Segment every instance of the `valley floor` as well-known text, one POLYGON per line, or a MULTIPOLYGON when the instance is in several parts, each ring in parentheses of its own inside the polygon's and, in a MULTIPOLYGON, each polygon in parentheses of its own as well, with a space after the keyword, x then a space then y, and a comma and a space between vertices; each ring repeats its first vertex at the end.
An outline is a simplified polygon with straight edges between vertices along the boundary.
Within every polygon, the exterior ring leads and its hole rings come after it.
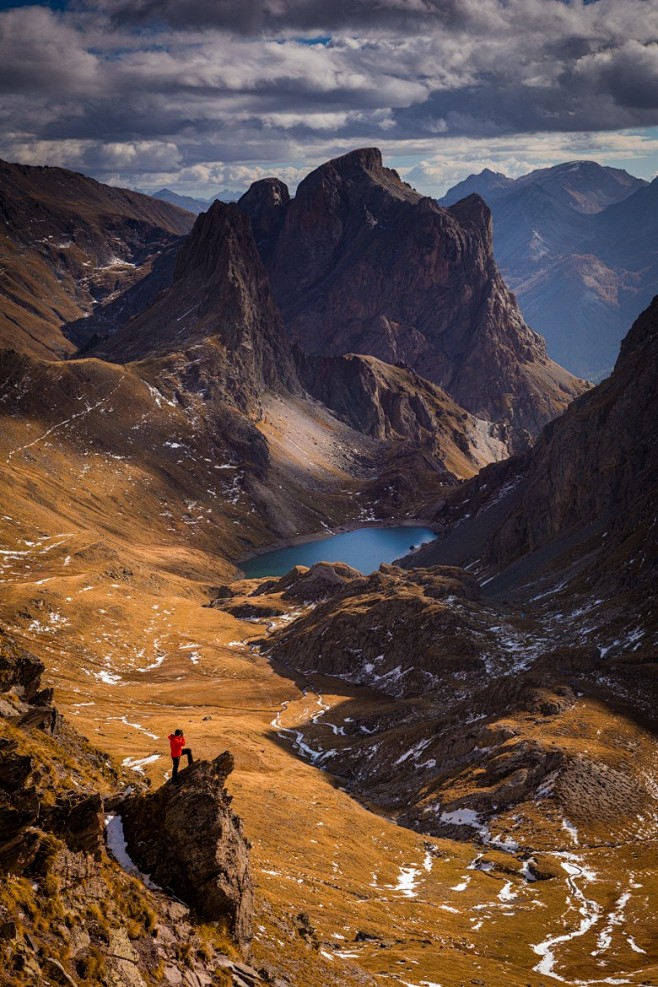
POLYGON ((463 985, 618 984, 658 984, 655 932, 658 816, 645 819, 629 840, 612 847, 582 845, 576 828, 565 818, 562 847, 523 853, 523 832, 500 830, 472 843, 432 838, 399 826, 375 807, 365 808, 318 765, 349 722, 391 702, 376 692, 317 676, 302 677, 268 662, 255 645, 273 623, 295 619, 294 609, 281 618, 244 621, 205 606, 198 584, 152 569, 152 586, 144 576, 128 575, 99 552, 75 553, 79 533, 30 531, 5 516, 2 563, 4 587, 0 615, 5 628, 46 663, 48 680, 56 689, 58 707, 83 734, 131 771, 145 774, 156 787, 168 777, 167 736, 175 727, 183 728, 196 757, 211 758, 226 747, 234 753, 237 765, 229 787, 253 845, 252 862, 258 887, 252 963, 286 976, 293 985, 371 984, 387 981, 418 987, 463 985), (546 880, 532 880, 529 857, 546 880))

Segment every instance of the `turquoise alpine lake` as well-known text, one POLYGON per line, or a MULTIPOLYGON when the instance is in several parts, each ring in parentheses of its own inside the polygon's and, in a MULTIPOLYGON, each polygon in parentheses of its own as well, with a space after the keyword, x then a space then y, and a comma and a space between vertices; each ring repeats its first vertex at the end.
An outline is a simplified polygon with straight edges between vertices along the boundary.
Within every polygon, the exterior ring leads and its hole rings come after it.
POLYGON ((430 529, 423 527, 399 526, 395 527, 366 527, 272 551, 238 563, 247 578, 283 575, 296 565, 311 566, 318 561, 343 562, 366 574, 376 571, 382 563, 390 563, 408 553, 412 547, 417 547, 434 539, 436 534, 430 529))

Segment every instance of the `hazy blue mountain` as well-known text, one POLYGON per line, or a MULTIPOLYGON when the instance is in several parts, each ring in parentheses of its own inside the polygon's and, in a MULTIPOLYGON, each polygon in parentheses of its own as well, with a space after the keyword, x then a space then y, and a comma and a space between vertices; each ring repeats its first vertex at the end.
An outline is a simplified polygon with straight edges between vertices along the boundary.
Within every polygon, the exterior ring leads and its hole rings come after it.
POLYGON ((200 199, 190 196, 179 195, 166 187, 152 193, 152 197, 174 204, 191 212, 197 214, 207 211, 214 201, 218 200, 226 202, 238 201, 242 193, 238 191, 229 189, 223 189, 210 199, 206 200, 200 199))
POLYGON ((658 291, 658 265, 654 246, 658 229, 658 190, 622 170, 602 166, 590 161, 578 161, 538 170, 513 180, 487 169, 455 186, 438 202, 448 206, 472 191, 480 194, 491 207, 494 221, 494 252, 502 274, 515 293, 527 322, 546 337, 549 355, 576 374, 596 380, 606 375, 614 364, 625 329, 658 291))
POLYGON ((485 168, 481 173, 471 175, 454 186, 438 201, 442 206, 449 206, 471 194, 479 194, 483 199, 491 201, 496 196, 514 184, 515 180, 501 173, 485 168))
POLYGON ((165 187, 157 191, 151 193, 152 197, 165 201, 178 206, 196 214, 204 211, 208 208, 206 203, 202 200, 193 197, 180 195, 165 187))

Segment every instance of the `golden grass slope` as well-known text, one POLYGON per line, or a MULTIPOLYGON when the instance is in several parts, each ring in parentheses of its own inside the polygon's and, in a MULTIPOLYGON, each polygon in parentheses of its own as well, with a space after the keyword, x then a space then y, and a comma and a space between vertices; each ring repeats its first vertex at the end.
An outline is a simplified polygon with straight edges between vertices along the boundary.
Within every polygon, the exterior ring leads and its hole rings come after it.
MULTIPOLYGON (((133 369, 89 360, 52 365, 8 357, 3 365, 0 491, 2 531, 0 622, 45 662, 58 707, 81 732, 122 766, 161 783, 169 769, 167 733, 181 726, 196 755, 210 758, 226 747, 235 753, 236 770, 228 783, 252 846, 258 905, 252 962, 295 987, 391 983, 451 987, 473 982, 539 987, 560 978, 567 983, 658 983, 655 931, 657 882, 654 825, 647 817, 641 842, 636 831, 614 846, 587 846, 580 824, 577 846, 569 830, 534 858, 546 880, 528 881, 524 853, 428 835, 395 825, 385 808, 362 806, 340 781, 308 761, 302 745, 332 747, 342 743, 342 734, 391 713, 390 699, 373 690, 273 666, 254 646, 272 621, 249 622, 205 606, 213 586, 235 575, 235 560, 272 538, 270 523, 253 508, 262 478, 246 488, 224 467, 231 448, 199 428, 164 391, 155 394, 133 369)), ((321 520, 358 518, 356 493, 368 479, 368 445, 348 447, 364 454, 355 466, 338 425, 319 416, 312 430, 299 435, 303 409, 275 405, 259 426, 272 442, 268 490, 289 484, 270 508, 282 517, 280 529, 316 530, 321 520), (298 443, 297 461, 287 465, 290 440, 298 443)), ((570 719, 556 720, 554 740, 582 753, 604 732, 643 756, 649 735, 584 697, 570 719)), ((533 821, 502 818, 497 837, 530 838, 543 810, 539 806, 533 821)), ((300 605, 279 600, 289 623, 300 605)), ((544 728, 518 716, 516 726, 526 732, 544 728)))

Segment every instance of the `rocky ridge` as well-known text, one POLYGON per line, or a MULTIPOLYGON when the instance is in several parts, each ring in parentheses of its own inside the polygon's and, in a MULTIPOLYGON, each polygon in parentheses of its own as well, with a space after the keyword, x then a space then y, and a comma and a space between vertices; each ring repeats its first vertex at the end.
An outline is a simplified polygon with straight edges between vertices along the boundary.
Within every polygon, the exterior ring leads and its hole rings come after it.
POLYGON ((300 381, 307 392, 321 402, 341 419, 362 433, 384 441, 401 441, 424 448, 447 473, 461 475, 469 466, 460 465, 464 460, 478 464, 500 458, 516 442, 509 427, 475 418, 458 405, 439 387, 421 377, 404 364, 393 366, 372 357, 350 354, 340 357, 309 356, 296 347, 295 358, 300 381))
MULTIPOLYGON (((346 702, 297 726, 295 748, 301 757, 340 778, 357 797, 394 815, 397 822, 424 833, 480 843, 484 847, 536 854, 563 846, 564 819, 578 829, 580 842, 592 845, 645 838, 658 820, 652 777, 654 752, 651 732, 627 719, 637 671, 624 662, 610 661, 593 643, 571 641, 568 629, 544 619, 541 610, 504 605, 486 597, 473 576, 456 568, 402 570, 390 565, 367 577, 343 569, 330 580, 326 563, 254 586, 244 583, 233 586, 232 605, 257 597, 284 605, 286 598, 304 602, 304 612, 260 642, 270 658, 299 674, 305 690, 315 689, 329 676, 376 691, 381 698, 346 702), (582 734, 588 740, 583 747, 566 739, 582 734), (615 706, 625 696, 621 713, 615 706), (645 834, 643 822, 653 820, 645 834)), ((655 696, 655 677, 646 674, 640 679, 645 695, 655 696)))
POLYGON ((658 303, 656 299, 627 333, 613 375, 577 401, 562 417, 546 427, 533 450, 507 467, 503 463, 488 468, 447 502, 436 517, 447 536, 417 554, 421 565, 447 561, 474 564, 481 578, 488 578, 488 592, 507 597, 513 594, 545 600, 549 609, 559 607, 576 640, 596 641, 610 658, 634 652, 637 662, 651 661, 657 630, 653 602, 656 550, 656 423, 657 417, 655 376, 658 303), (498 514, 495 526, 485 522, 493 504, 498 514))
MULTIPOLYGON (((52 690, 40 688, 44 665, 4 633, 0 634, 0 805, 3 809, 0 830, 0 950, 7 987, 50 982, 72 984, 111 983, 117 987, 144 987, 164 981, 188 986, 252 987, 261 980, 256 972, 240 961, 227 930, 243 948, 247 945, 252 905, 247 843, 224 797, 214 816, 233 833, 228 842, 217 829, 204 832, 204 853, 222 867, 222 877, 212 901, 215 907, 207 921, 222 919, 226 932, 202 936, 186 906, 159 891, 151 891, 114 862, 105 844, 106 805, 112 805, 112 820, 120 801, 115 794, 121 780, 109 758, 92 747, 68 725, 52 704, 52 690), (230 887, 234 893, 231 908, 222 908, 223 896, 230 887), (226 921, 231 914, 240 920, 226 921)), ((187 848, 179 831, 164 829, 161 816, 149 817, 149 840, 174 854, 184 855, 187 848)), ((186 788, 185 801, 193 819, 204 806, 203 786, 193 779, 186 788)), ((133 794, 129 800, 131 819, 136 822, 155 796, 133 794)), ((220 788, 231 758, 224 754, 211 774, 220 788)), ((201 883, 192 860, 187 859, 189 887, 198 892, 201 883)))

